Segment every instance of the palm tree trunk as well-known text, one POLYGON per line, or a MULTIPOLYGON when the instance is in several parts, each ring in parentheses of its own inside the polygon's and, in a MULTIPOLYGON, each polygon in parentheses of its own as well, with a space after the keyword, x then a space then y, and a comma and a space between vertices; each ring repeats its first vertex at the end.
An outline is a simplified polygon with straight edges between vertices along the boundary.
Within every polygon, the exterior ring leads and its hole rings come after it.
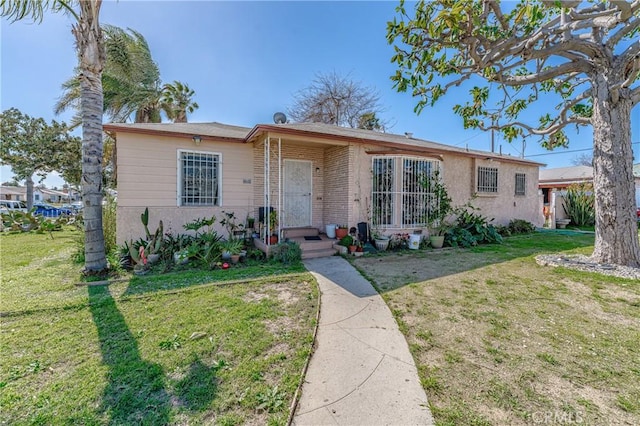
POLYGON ((78 3, 81 11, 78 23, 74 26, 73 31, 76 38, 80 67, 81 110, 82 120, 82 177, 81 182, 84 207, 85 241, 85 273, 102 273, 108 267, 106 259, 104 237, 102 223, 102 157, 103 153, 102 134, 103 101, 102 80, 102 72, 105 61, 105 54, 98 17, 102 0, 86 0, 78 3))

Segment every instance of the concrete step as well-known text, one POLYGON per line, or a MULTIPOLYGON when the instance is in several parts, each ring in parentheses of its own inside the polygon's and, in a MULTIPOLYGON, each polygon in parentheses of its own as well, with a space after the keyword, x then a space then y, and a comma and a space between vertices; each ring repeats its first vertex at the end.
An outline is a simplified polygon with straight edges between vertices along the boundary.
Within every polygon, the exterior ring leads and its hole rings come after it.
POLYGON ((311 227, 301 227, 299 228, 287 228, 282 230, 283 236, 285 238, 293 239, 306 236, 318 236, 319 232, 317 228, 311 227))
POLYGON ((297 242, 303 252, 309 250, 317 250, 333 248, 334 240, 328 239, 324 236, 320 236, 321 240, 305 240, 304 237, 289 238, 289 240, 297 242))
POLYGON ((311 250, 303 251, 302 255, 302 259, 309 259, 316 258, 333 256, 336 252, 337 251, 333 248, 328 248, 330 249, 325 249, 311 250))

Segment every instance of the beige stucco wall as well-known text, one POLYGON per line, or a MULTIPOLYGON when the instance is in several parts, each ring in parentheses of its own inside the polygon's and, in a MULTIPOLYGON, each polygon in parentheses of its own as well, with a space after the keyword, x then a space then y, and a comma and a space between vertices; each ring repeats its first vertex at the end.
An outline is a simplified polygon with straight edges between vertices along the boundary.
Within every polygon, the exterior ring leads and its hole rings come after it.
MULTIPOLYGON (((538 226, 542 226, 544 219, 542 213, 538 191, 538 167, 532 165, 518 164, 505 161, 491 161, 456 155, 444 155, 441 162, 443 179, 455 206, 467 203, 476 193, 477 166, 498 167, 498 193, 490 195, 477 195, 472 204, 481 209, 481 213, 490 219, 494 218, 493 224, 507 224, 513 219, 524 219, 538 226), (526 196, 515 196, 515 173, 526 173, 526 196)), ((350 146, 352 152, 351 156, 352 162, 350 168, 353 172, 354 176, 352 188, 352 195, 349 200, 350 209, 349 226, 354 226, 359 221, 369 221, 367 206, 370 201, 372 181, 371 177, 372 155, 366 154, 367 150, 375 151, 376 147, 358 146, 350 146)), ((413 229, 389 229, 394 232, 405 231, 413 231, 413 229)))
MULTIPOLYGON (((221 211, 233 211, 242 222, 248 215, 258 218, 258 208, 264 204, 264 142, 240 143, 217 141, 204 141, 197 147, 190 138, 149 136, 120 133, 118 137, 118 243, 144 235, 139 216, 147 206, 150 210, 150 228, 155 229, 159 220, 163 220, 167 232, 182 233, 184 224, 201 217, 221 216, 221 211), (218 207, 179 207, 177 201, 177 177, 178 153, 180 149, 222 154, 222 205, 218 207)), ((369 221, 369 205, 371 201, 372 157, 367 151, 380 151, 380 147, 357 144, 330 145, 316 142, 303 143, 282 139, 281 159, 309 160, 312 164, 312 226, 324 231, 325 224, 334 223, 355 226, 358 222, 369 221)), ((505 224, 515 218, 528 220, 538 226, 542 226, 543 220, 538 191, 538 170, 537 166, 496 160, 490 161, 446 153, 442 158, 442 170, 444 181, 455 205, 465 204, 475 194, 477 166, 498 167, 498 194, 477 196, 472 202, 489 218, 495 218, 494 224, 505 224), (525 173, 527 182, 526 196, 515 196, 515 173, 525 173)), ((278 150, 272 146, 271 205, 277 209, 278 187, 278 150)))
MULTIPOLYGON (((136 239, 144 235, 144 230, 140 220, 140 215, 147 206, 150 212, 149 228, 153 230, 157 227, 159 220, 163 220, 165 232, 184 233, 183 225, 198 218, 215 216, 220 220, 222 211, 234 212, 237 218, 243 222, 248 212, 254 209, 253 186, 253 145, 230 142, 215 142, 203 140, 198 147, 190 138, 165 137, 119 133, 117 139, 118 206, 117 211, 117 240, 119 244, 130 239, 136 239), (178 190, 178 150, 217 153, 221 154, 222 180, 221 207, 204 207, 178 206, 177 196, 178 190)), ((223 232, 222 228, 218 226, 218 231, 223 232)))

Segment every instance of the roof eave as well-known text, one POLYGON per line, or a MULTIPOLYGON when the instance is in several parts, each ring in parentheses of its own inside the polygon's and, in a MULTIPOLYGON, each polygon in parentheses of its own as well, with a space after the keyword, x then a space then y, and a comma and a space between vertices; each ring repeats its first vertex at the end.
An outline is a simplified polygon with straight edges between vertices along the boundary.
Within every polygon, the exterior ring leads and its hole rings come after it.
POLYGON ((116 124, 104 124, 103 127, 104 131, 118 133, 118 132, 150 135, 157 136, 169 136, 182 137, 190 139, 196 136, 200 136, 202 140, 221 141, 240 143, 244 143, 247 138, 240 138, 224 136, 214 136, 206 135, 196 132, 180 132, 162 129, 163 130, 120 126, 116 124))
POLYGON ((381 141, 364 138, 340 135, 330 134, 315 131, 287 128, 274 125, 257 124, 249 133, 245 139, 246 143, 250 142, 262 133, 274 132, 292 135, 302 135, 324 139, 337 140, 348 142, 365 143, 371 145, 389 148, 405 150, 410 150, 418 152, 426 152, 441 155, 459 155, 474 158, 489 158, 502 161, 540 167, 546 166, 546 164, 508 156, 497 155, 492 153, 452 150, 444 148, 432 147, 422 147, 415 145, 402 144, 388 141, 381 141))

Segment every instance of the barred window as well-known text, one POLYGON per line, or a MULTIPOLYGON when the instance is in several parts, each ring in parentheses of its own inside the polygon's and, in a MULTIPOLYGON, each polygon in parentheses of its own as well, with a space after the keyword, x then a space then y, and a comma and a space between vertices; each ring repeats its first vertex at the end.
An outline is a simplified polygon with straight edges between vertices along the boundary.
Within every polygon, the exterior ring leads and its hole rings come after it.
POLYGON ((526 195, 526 174, 522 173, 516 173, 515 176, 515 195, 522 196, 526 195))
POLYGON ((394 209, 395 163, 394 158, 374 158, 373 163, 372 201, 373 222, 376 226, 393 225, 394 209))
POLYGON ((434 199, 431 189, 430 179, 434 178, 434 174, 439 168, 439 163, 435 161, 409 157, 381 157, 373 159, 372 204, 371 209, 373 225, 381 227, 411 227, 424 226, 428 221, 428 210, 433 207, 434 199))
POLYGON ((220 168, 220 155, 216 154, 184 151, 179 151, 179 192, 178 197, 179 205, 184 206, 220 206, 220 189, 221 185, 220 168))
POLYGON ((478 167, 477 188, 477 192, 482 193, 498 193, 498 168, 484 167, 478 167))

